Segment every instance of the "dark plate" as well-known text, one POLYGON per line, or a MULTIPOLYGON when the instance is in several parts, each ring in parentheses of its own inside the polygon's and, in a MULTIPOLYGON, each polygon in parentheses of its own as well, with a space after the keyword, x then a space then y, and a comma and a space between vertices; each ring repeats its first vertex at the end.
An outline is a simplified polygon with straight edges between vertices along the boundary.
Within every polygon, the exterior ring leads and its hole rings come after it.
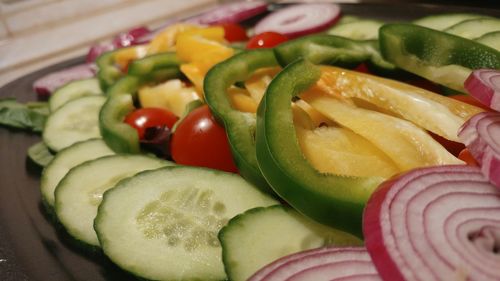
MULTIPOLYGON (((7 281, 32 280, 90 280, 94 281, 109 280, 133 280, 130 276, 118 269, 103 257, 97 254, 86 253, 71 244, 65 233, 53 224, 44 212, 40 200, 39 186, 40 170, 26 158, 26 151, 30 145, 39 141, 41 137, 33 134, 0 128, 0 268, 0 280, 7 281)), ((377 4, 343 4, 344 14, 375 18, 387 21, 401 21, 413 19, 426 15, 447 12, 475 12, 499 16, 500 10, 495 10, 475 7, 446 6, 411 4, 393 4, 389 5, 377 4)), ((30 101, 37 99, 31 87, 34 80, 43 75, 62 68, 79 63, 83 59, 75 59, 43 69, 18 79, 6 85, 0 89, 0 97, 16 97, 21 101, 30 101)))

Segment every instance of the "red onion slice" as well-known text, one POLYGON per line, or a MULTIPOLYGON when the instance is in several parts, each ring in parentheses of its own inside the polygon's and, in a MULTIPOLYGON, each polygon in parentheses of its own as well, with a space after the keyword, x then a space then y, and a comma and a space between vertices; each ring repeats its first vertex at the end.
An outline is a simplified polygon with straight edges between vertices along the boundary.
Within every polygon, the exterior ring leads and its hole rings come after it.
POLYGON ((489 179, 491 183, 500 188, 500 113, 496 112, 484 112, 476 115, 463 124, 458 133, 459 139, 465 144, 472 155, 480 165, 482 173, 489 179))
POLYGON ((325 30, 337 21, 340 17, 341 10, 339 6, 335 4, 321 3, 315 4, 299 4, 290 6, 279 10, 270 14, 257 23, 255 27, 255 34, 272 31, 280 33, 290 38, 295 38, 300 36, 325 30))
POLYGON ((147 27, 141 26, 140 27, 136 27, 126 32, 119 33, 119 34, 115 36, 112 42, 115 48, 120 48, 129 46, 136 45, 139 43, 143 43, 143 42, 142 38, 147 36, 153 31, 150 31, 147 27))
POLYGON ((93 63, 99 56, 108 51, 115 49, 115 46, 111 43, 100 43, 102 44, 98 44, 91 46, 86 56, 86 62, 89 63, 93 63))
POLYGON ((363 221, 363 230, 365 237, 365 244, 380 275, 385 280, 427 281, 450 280, 500 280, 500 256, 497 249, 500 244, 500 193, 482 174, 479 168, 465 165, 456 165, 416 169, 384 183, 374 192, 365 209, 363 221))
POLYGON ((283 257, 266 266, 253 275, 248 281, 282 281, 286 280, 290 281, 305 280, 310 280, 319 281, 326 280, 356 280, 381 281, 365 248, 336 248, 330 247, 328 248, 320 248, 297 253, 283 257))
POLYGON ((477 70, 474 70, 471 74, 466 80, 464 84, 465 89, 469 92, 469 94, 475 98, 483 104, 497 111, 500 111, 500 71, 491 69, 481 69, 477 70))
POLYGON ((93 63, 85 63, 48 74, 36 80, 33 84, 33 89, 40 97, 45 98, 47 97, 58 88, 71 81, 83 79, 92 77, 95 75, 96 67, 93 63))
POLYGON ((217 7, 199 15, 193 17, 186 20, 186 22, 204 25, 212 25, 226 23, 238 23, 268 11, 267 10, 268 6, 266 2, 262 1, 250 1, 246 2, 237 2, 229 3, 217 6, 217 7))

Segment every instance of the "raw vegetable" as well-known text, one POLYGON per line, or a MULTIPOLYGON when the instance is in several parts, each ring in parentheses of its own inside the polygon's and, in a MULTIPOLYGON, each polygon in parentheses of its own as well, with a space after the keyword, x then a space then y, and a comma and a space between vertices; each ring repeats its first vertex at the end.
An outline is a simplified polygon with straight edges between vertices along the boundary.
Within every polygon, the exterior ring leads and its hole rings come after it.
POLYGON ((458 133, 459 138, 467 147, 470 152, 481 166, 481 170, 484 176, 488 178, 492 184, 500 188, 500 113, 496 112, 485 112, 476 115, 467 121, 462 127, 458 133))
POLYGON ((145 108, 144 107, 135 110, 127 115, 123 121, 128 124, 137 130, 138 134, 140 140, 144 139, 144 136, 147 128, 158 126, 165 126, 171 129, 178 119, 174 114, 164 109, 160 108, 147 107, 145 108))
POLYGON ((92 63, 84 63, 86 64, 81 64, 48 74, 36 80, 33 84, 33 88, 36 93, 41 97, 45 98, 49 96, 58 88, 66 84, 71 81, 84 79, 94 77, 95 73, 95 65, 92 63))
POLYGON ((223 127, 218 124, 207 106, 205 105, 195 109, 186 116, 176 127, 175 133, 171 140, 171 155, 174 161, 179 164, 185 165, 205 167, 236 173, 238 171, 233 161, 226 134, 223 127))
POLYGON ((105 193, 94 225, 103 251, 113 262, 123 269, 143 278, 154 280, 222 280, 226 278, 221 256, 221 247, 217 238, 218 231, 234 216, 250 208, 273 205, 278 203, 261 192, 237 175, 203 168, 182 166, 172 166, 151 171, 144 172, 121 182, 114 188, 105 193))
POLYGON ((264 32, 272 31, 280 33, 289 38, 294 38, 308 34, 320 32, 328 28, 339 19, 341 10, 339 5, 327 3, 318 3, 316 4, 300 4, 288 6, 272 13, 266 16, 255 25, 254 30, 255 34, 260 34, 264 32))
POLYGON ((5 98, 0 100, 0 125, 20 129, 24 129, 29 131, 38 132, 42 131, 48 115, 48 107, 46 103, 29 103, 25 104, 17 102, 14 98, 5 98))
POLYGON ((101 109, 106 100, 105 96, 97 95, 91 95, 78 98, 68 102, 52 113, 48 117, 42 134, 43 140, 48 147, 53 151, 58 151, 79 141, 100 137, 98 116, 101 109))
POLYGON ((234 23, 224 23, 220 25, 224 28, 224 38, 229 42, 242 42, 248 40, 248 37, 245 28, 238 24, 234 23))
POLYGON ((483 104, 497 111, 500 111, 500 71, 492 69, 479 69, 472 72, 470 76, 465 80, 464 86, 468 93, 472 96, 478 100, 483 104))
POLYGON ((415 25, 407 24, 386 24, 380 28, 379 40, 381 51, 385 59, 403 69, 460 92, 465 92, 464 87, 464 82, 473 70, 483 68, 500 69, 500 52, 482 44, 442 32, 415 25))
POLYGON ((286 42, 278 46, 274 50, 275 54, 278 61, 282 66, 286 66, 300 57, 304 58, 316 64, 326 64, 349 68, 354 68, 366 61, 370 61, 375 65, 385 69, 392 69, 395 67, 383 60, 374 45, 375 41, 359 41, 350 39, 343 37, 331 35, 312 35, 286 42))
POLYGON ((363 217, 363 231, 365 235, 365 245, 380 275, 384 280, 405 281, 423 280, 427 281, 440 280, 500 280, 500 267, 498 267, 498 237, 500 209, 500 199, 498 190, 488 182, 477 167, 466 165, 456 165, 416 169, 384 183, 377 189, 368 202, 363 217))
POLYGON ((116 49, 117 48, 128 47, 128 46, 135 45, 138 43, 145 43, 140 40, 141 38, 146 36, 152 32, 146 27, 144 26, 140 26, 131 29, 125 32, 120 33, 113 38, 112 43, 116 49))
POLYGON ((305 61, 300 60, 288 66, 274 78, 260 104, 257 115, 256 149, 259 168, 268 182, 277 193, 292 206, 304 214, 320 222, 357 235, 361 235, 361 217, 364 205, 371 193, 383 179, 379 177, 368 177, 362 178, 320 173, 310 165, 304 157, 296 137, 291 111, 291 100, 310 87, 320 78, 321 73, 319 68, 305 61))
POLYGON ((432 15, 421 18, 414 21, 413 20, 413 24, 419 25, 421 26, 438 30, 443 30, 451 26, 459 23, 465 20, 480 18, 484 18, 484 15, 465 13, 450 13, 448 14, 444 14, 432 15))
POLYGON ((280 205, 252 209, 231 219, 227 225, 219 231, 219 238, 222 246, 225 269, 229 279, 233 281, 245 281, 259 269, 265 265, 277 259, 290 254, 301 251, 329 245, 342 246, 357 246, 362 244, 361 240, 349 234, 319 224, 306 218, 293 209, 280 205))
POLYGON ((284 42, 288 41, 287 37, 279 33, 271 31, 267 31, 254 36, 247 42, 246 47, 247 49, 266 48, 271 48, 276 46, 284 42))
POLYGON ((98 95, 102 94, 99 84, 98 80, 95 78, 89 78, 87 79, 77 80, 69 82, 64 85, 60 87, 50 96, 49 101, 49 106, 50 112, 53 112, 67 102, 83 96, 98 95))
POLYGON ((493 48, 497 50, 498 51, 500 51, 500 31, 493 31, 495 32, 491 32, 487 33, 476 39, 474 40, 476 41, 483 44, 493 48))
POLYGON ((378 30, 384 23, 379 21, 373 20, 358 20, 356 21, 335 25, 326 33, 333 35, 345 37, 356 40, 374 40, 378 39, 378 30))
POLYGON ((55 198, 55 209, 57 217, 66 230, 74 239, 92 247, 99 247, 99 243, 93 227, 94 218, 96 217, 98 207, 102 200, 103 193, 112 188, 121 180, 134 175, 142 171, 155 169, 174 164, 154 157, 150 157, 142 155, 110 155, 87 161, 72 168, 58 184, 54 192, 55 198))
POLYGON ((297 280, 349 280, 380 281, 382 280, 379 276, 365 248, 345 247, 347 248, 326 247, 300 252, 286 256, 275 261, 266 266, 253 275, 248 281, 274 281, 297 280))
POLYGON ((104 156, 114 154, 114 152, 106 145, 102 139, 92 139, 85 141, 76 143, 58 152, 52 161, 44 169, 41 176, 40 189, 42 197, 42 202, 50 214, 53 210, 55 198, 54 197, 54 192, 59 182, 67 173, 70 169, 84 162, 104 156))
POLYGON ((473 39, 478 38, 487 33, 495 31, 500 31, 500 20, 495 18, 478 18, 474 19, 465 20, 454 25, 448 28, 443 30, 445 32, 469 39, 473 39))
POLYGON ((267 2, 263 1, 245 1, 247 2, 227 3, 219 6, 201 14, 187 19, 186 22, 199 24, 206 25, 215 25, 227 23, 238 23, 251 18, 258 15, 266 12, 268 8, 267 2))
POLYGON ((260 49, 240 53, 223 62, 216 65, 207 73, 204 84, 205 99, 215 117, 222 123, 225 128, 234 161, 241 175, 246 179, 258 187, 271 192, 266 181, 263 177, 258 167, 255 151, 255 115, 240 111, 233 107, 228 97, 227 92, 230 87, 235 83, 239 81, 244 81, 259 69, 277 66, 273 51, 269 49, 260 49))
POLYGON ((50 152, 47 146, 42 142, 38 142, 29 147, 27 152, 28 156, 33 162, 42 167, 43 167, 47 166, 54 157, 54 154, 50 152))

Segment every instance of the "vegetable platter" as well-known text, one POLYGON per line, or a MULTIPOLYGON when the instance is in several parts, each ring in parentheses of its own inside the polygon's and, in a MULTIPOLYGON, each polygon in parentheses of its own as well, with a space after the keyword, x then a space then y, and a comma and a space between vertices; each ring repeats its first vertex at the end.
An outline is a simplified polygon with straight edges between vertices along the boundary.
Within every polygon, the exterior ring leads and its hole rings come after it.
POLYGON ((34 72, 4 86, 0 91, 0 190, 0 280, 466 280, 500 280, 500 187, 500 54, 500 9, 410 4, 361 4, 241 2, 226 4, 173 23, 154 29, 141 26, 118 35, 112 41, 90 47, 87 58, 77 58, 34 72))

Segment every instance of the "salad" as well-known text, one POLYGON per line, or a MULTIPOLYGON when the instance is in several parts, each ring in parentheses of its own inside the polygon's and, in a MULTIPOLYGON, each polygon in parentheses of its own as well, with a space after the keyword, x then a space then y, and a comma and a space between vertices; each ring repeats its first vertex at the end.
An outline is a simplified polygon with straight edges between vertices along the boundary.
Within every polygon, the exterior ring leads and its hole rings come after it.
POLYGON ((34 90, 48 101, 22 104, 8 98, 0 102, 6 125, 41 133, 42 141, 28 149, 30 158, 43 167, 40 183, 43 210, 83 253, 105 256, 116 266, 138 278, 150 280, 495 280, 500 278, 498 262, 500 189, 499 153, 500 19, 480 14, 446 14, 423 17, 411 22, 391 23, 344 14, 340 5, 325 3, 292 4, 280 7, 257 1, 227 4, 202 14, 152 30, 142 26, 119 35, 111 42, 91 47, 84 64, 47 75, 34 83, 34 90))

